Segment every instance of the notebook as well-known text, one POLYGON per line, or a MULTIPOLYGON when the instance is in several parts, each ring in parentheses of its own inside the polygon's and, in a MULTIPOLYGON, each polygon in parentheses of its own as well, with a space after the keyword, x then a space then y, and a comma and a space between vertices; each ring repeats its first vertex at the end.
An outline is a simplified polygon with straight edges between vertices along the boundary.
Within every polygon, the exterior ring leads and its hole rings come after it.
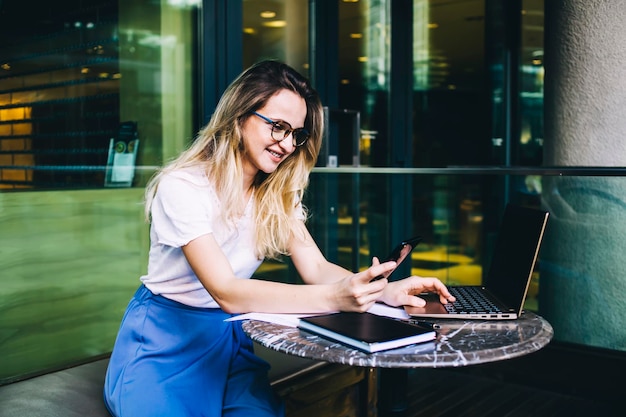
POLYGON ((342 343, 366 352, 371 353, 434 340, 437 334, 434 330, 390 318, 369 313, 342 312, 301 318, 298 325, 299 328, 342 343))
POLYGON ((508 204, 505 210, 488 274, 483 286, 447 286, 456 299, 455 303, 441 304, 437 294, 419 294, 427 303, 425 307, 405 307, 406 312, 412 317, 451 318, 495 320, 517 319, 522 311, 550 212, 516 205, 508 204))

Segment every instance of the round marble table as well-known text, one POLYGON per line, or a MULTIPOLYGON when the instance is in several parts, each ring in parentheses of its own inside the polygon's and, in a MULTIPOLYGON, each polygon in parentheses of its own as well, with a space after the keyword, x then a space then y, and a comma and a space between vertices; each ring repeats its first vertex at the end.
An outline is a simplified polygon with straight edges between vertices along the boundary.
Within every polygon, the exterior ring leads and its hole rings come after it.
POLYGON ((313 359, 355 366, 387 368, 406 368, 427 367, 432 368, 464 366, 504 360, 521 356, 537 351, 549 343, 553 335, 553 329, 545 319, 531 312, 525 312, 518 320, 504 321, 460 320, 432 320, 441 325, 435 341, 369 354, 357 350, 297 328, 256 320, 247 320, 243 322, 243 329, 252 339, 264 346, 288 354, 313 359))

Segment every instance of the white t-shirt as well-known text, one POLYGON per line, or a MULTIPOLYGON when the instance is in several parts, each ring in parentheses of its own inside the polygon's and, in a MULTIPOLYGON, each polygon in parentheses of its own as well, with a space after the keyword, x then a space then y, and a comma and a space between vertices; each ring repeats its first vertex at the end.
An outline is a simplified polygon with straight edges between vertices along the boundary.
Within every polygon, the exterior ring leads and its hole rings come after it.
POLYGON ((181 247, 201 236, 212 233, 230 263, 236 277, 249 279, 262 262, 255 256, 253 247, 254 239, 254 226, 252 222, 252 198, 248 203, 243 216, 228 228, 220 217, 220 204, 214 187, 200 167, 176 171, 166 175, 160 180, 151 210, 152 218, 150 232, 151 245, 149 254, 148 273, 140 278, 144 285, 154 293, 190 306, 208 308, 219 308, 217 304, 195 275, 184 256, 181 247))

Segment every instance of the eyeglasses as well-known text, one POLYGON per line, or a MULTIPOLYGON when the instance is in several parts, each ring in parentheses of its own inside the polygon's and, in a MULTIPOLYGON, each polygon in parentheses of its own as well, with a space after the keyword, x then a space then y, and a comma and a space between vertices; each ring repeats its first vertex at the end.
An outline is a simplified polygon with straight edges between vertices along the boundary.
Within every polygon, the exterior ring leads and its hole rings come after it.
POLYGON ((280 142, 285 139, 291 134, 292 136, 292 142, 295 147, 303 146, 309 138, 310 134, 305 128, 299 128, 293 129, 289 123, 284 121, 275 121, 256 112, 251 112, 255 115, 259 117, 269 124, 271 125, 271 134, 273 141, 280 142))

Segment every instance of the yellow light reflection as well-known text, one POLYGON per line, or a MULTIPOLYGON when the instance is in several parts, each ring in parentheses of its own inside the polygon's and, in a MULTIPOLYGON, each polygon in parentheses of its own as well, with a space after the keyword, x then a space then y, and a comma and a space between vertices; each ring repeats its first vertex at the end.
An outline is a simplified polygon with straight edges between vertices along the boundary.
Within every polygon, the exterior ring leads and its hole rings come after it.
POLYGON ((263 25, 264 27, 273 28, 279 28, 286 27, 287 24, 286 21, 282 20, 274 20, 276 21, 272 21, 264 22, 263 25))

